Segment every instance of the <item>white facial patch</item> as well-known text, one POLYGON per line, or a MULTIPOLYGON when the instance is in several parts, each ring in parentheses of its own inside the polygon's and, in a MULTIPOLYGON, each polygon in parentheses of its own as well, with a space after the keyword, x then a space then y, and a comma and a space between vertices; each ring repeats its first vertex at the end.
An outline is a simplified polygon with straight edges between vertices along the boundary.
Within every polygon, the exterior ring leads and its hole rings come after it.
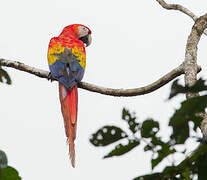
POLYGON ((85 27, 83 26, 79 26, 78 29, 79 34, 79 38, 82 37, 83 37, 87 35, 88 35, 89 30, 85 27))

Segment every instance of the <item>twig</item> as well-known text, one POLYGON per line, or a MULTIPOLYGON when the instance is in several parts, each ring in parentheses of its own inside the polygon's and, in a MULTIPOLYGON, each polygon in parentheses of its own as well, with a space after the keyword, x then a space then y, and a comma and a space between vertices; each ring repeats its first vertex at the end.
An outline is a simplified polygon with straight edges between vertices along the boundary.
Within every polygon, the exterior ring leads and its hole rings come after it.
MULTIPOLYGON (((181 64, 181 65, 171 71, 156 81, 146 86, 138 88, 130 89, 115 89, 102 87, 98 86, 88 83, 84 82, 80 82, 78 86, 83 89, 102 94, 114 96, 135 96, 142 95, 153 92, 163 86, 169 82, 182 74, 184 74, 183 64, 181 64)), ((24 71, 42 78, 46 78, 49 79, 49 72, 26 65, 20 62, 3 59, 0 59, 0 65, 14 68, 18 70, 24 71)), ((202 68, 198 67, 198 71, 202 70, 200 69, 202 68)), ((56 79, 51 79, 54 80, 56 79)))
MULTIPOLYGON (((156 0, 162 7, 168 10, 177 10, 187 15, 193 19, 195 21, 199 18, 192 12, 188 9, 178 4, 169 4, 167 3, 163 0, 156 0)), ((205 29, 204 34, 207 35, 207 30, 206 31, 205 29)))

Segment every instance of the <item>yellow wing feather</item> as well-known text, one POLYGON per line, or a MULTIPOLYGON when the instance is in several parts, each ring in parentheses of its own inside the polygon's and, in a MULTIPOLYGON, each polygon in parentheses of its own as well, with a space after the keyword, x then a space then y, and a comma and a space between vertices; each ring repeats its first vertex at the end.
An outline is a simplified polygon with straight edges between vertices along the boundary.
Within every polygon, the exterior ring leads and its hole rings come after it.
MULTIPOLYGON (((54 43, 52 47, 48 49, 48 64, 51 65, 56 62, 56 61, 58 57, 53 54, 59 54, 63 52, 65 47, 64 47, 59 43, 54 43)), ((79 47, 76 45, 72 48, 67 48, 71 50, 72 54, 74 54, 80 62, 79 63, 84 70, 86 66, 86 57, 85 52, 83 47, 79 47)))

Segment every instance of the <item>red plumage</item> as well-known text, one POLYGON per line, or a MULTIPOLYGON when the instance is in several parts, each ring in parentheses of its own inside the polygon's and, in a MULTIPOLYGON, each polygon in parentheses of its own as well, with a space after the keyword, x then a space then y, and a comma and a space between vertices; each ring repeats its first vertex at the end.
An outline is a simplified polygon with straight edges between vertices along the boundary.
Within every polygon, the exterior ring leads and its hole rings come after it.
POLYGON ((65 128, 68 144, 69 142, 69 152, 71 160, 72 166, 75 167, 75 146, 74 142, 76 135, 77 122, 78 100, 77 84, 81 81, 83 77, 86 64, 85 46, 89 46, 91 42, 91 33, 90 29, 83 25, 79 24, 74 24, 72 25, 66 26, 58 37, 53 37, 50 41, 48 51, 48 62, 50 70, 52 77, 59 81, 59 95, 61 104, 61 108, 64 121, 65 128))
POLYGON ((60 82, 59 84, 59 98, 60 98, 62 114, 64 119, 65 130, 66 132, 67 140, 69 144, 69 152, 72 166, 75 167, 75 146, 74 141, 76 136, 77 120, 78 101, 78 98, 77 85, 72 88, 71 91, 67 90, 66 89, 60 82))

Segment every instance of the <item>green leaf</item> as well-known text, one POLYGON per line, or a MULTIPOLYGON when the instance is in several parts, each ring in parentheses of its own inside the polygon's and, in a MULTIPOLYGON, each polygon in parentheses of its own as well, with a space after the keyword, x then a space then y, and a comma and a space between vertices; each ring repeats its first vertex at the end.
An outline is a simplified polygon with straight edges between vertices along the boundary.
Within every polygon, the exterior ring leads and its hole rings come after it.
POLYGON ((147 138, 155 136, 156 134, 159 130, 159 124, 158 122, 153 120, 154 119, 149 119, 145 120, 142 124, 141 131, 141 136, 145 138, 147 138))
POLYGON ((108 158, 114 156, 119 156, 124 154, 130 151, 138 145, 140 144, 140 141, 137 139, 133 139, 135 140, 129 140, 127 145, 124 145, 120 144, 115 147, 116 148, 112 150, 108 155, 104 156, 104 158, 108 158))
POLYGON ((154 146, 152 144, 148 144, 144 147, 144 151, 153 151, 154 146))
POLYGON ((172 165, 173 166, 168 166, 164 168, 163 173, 163 174, 167 174, 172 177, 174 176, 179 173, 178 168, 177 167, 172 165), (176 171, 176 174, 175 173, 176 171))
POLYGON ((122 119, 124 120, 128 120, 130 115, 129 111, 127 109, 123 108, 122 113, 122 119))
MULTIPOLYGON (((151 142, 149 143, 144 147, 144 151, 151 151, 156 152, 157 150, 155 149, 159 146, 164 146, 162 145, 166 143, 162 141, 160 137, 152 136, 151 138, 151 142)), ((168 143, 169 145, 169 142, 168 143)))
POLYGON ((128 137, 128 136, 121 128, 114 126, 105 126, 103 127, 96 132, 97 133, 92 134, 92 138, 91 136, 90 141, 94 146, 105 146, 115 142, 121 139, 128 137))
POLYGON ((181 115, 183 114, 177 113, 176 112, 175 118, 171 118, 173 119, 171 120, 169 125, 173 127, 173 135, 172 133, 171 138, 175 140, 176 142, 176 144, 184 144, 184 143, 189 136, 189 129, 188 120, 183 116, 181 115))
POLYGON ((206 91, 207 89, 207 85, 206 87, 205 82, 201 77, 200 79, 196 81, 195 85, 194 85, 191 87, 186 87, 178 83, 178 79, 176 80, 172 83, 170 95, 168 99, 170 99, 181 93, 189 93, 187 92, 196 93, 203 91, 206 91))
POLYGON ((138 178, 132 179, 135 180, 165 180, 165 177, 163 177, 162 173, 155 173, 147 175, 136 177, 138 178))
POLYGON ((207 86, 205 84, 205 80, 204 80, 201 78, 197 80, 195 84, 196 85, 194 85, 191 87, 186 87, 188 88, 188 92, 195 93, 201 92, 202 91, 206 91, 207 90, 207 86))
POLYGON ((199 129, 200 127, 200 125, 203 119, 204 118, 194 115, 192 115, 190 119, 190 122, 191 120, 194 124, 194 128, 193 126, 194 131, 196 131, 198 127, 199 129))
POLYGON ((186 168, 184 171, 183 173, 182 171, 182 176, 183 176, 185 180, 191 180, 190 176, 190 172, 189 169, 186 168))
POLYGON ((17 170, 16 170, 12 167, 9 166, 1 170, 0 171, 0 179, 3 180, 21 180, 20 176, 19 175, 17 170))
POLYGON ((176 110, 172 117, 170 119, 169 125, 172 126, 173 130, 173 134, 172 134, 171 138, 175 139, 177 145, 178 144, 183 144, 185 141, 189 136, 189 127, 188 122, 190 121, 194 122, 194 128, 196 128, 200 125, 202 118, 195 115, 195 114, 200 112, 204 112, 205 109, 207 105, 207 95, 203 95, 205 96, 202 96, 191 98, 181 103, 181 105, 180 109, 176 110))
POLYGON ((5 151, 4 153, 1 149, 0 152, 0 170, 7 167, 8 163, 7 157, 5 153, 5 151))
POLYGON ((177 152, 174 150, 175 151, 171 150, 168 152, 162 152, 162 150, 160 150, 156 153, 158 153, 158 157, 154 159, 151 160, 152 169, 154 169, 164 158, 170 154, 177 152))
POLYGON ((201 180, 206 180, 207 174, 207 154, 205 153, 202 154, 201 153, 196 162, 196 165, 198 169, 198 179, 201 180))
MULTIPOLYGON (((157 140, 154 142, 158 142, 157 145, 158 143, 160 147, 161 145, 161 149, 157 150, 157 152, 156 152, 158 156, 156 157, 158 158, 152 158, 151 162, 152 168, 153 169, 165 158, 169 155, 174 153, 177 151, 168 143, 166 143, 162 141, 155 137, 152 139, 157 140)), ((153 143, 153 140, 152 141, 153 143)))
POLYGON ((155 146, 159 146, 157 145, 163 146, 163 144, 167 144, 166 143, 162 141, 160 137, 153 136, 152 138, 151 136, 151 143, 155 146))
POLYGON ((136 122, 136 117, 133 117, 127 109, 123 108, 122 113, 122 119, 126 121, 127 121, 127 122, 129 126, 129 129, 133 132, 131 133, 136 133, 139 128, 137 127, 139 127, 139 123, 136 122))
POLYGON ((167 99, 170 99, 174 97, 178 94, 183 93, 187 92, 186 91, 185 87, 181 86, 183 85, 178 84, 178 79, 176 79, 172 84, 169 98, 167 99))
POLYGON ((9 86, 11 83, 11 79, 7 72, 3 69, 1 67, 0 65, 0 82, 2 82, 3 83, 5 79, 6 81, 6 82, 9 86))

